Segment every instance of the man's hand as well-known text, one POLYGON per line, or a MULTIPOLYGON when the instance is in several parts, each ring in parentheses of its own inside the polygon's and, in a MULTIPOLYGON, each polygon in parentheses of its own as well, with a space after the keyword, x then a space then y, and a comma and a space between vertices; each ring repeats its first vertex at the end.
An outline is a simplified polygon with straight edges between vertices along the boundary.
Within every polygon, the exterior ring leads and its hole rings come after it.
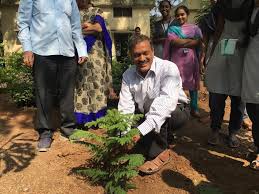
POLYGON ((79 57, 78 62, 78 64, 82 64, 87 61, 88 58, 84 56, 85 57, 79 57))
POLYGON ((23 60, 25 65, 29 67, 32 67, 34 62, 34 55, 32 51, 25 51, 23 55, 23 60))
POLYGON ((133 137, 133 141, 136 143, 140 140, 141 136, 140 135, 136 135, 134 136, 133 137))

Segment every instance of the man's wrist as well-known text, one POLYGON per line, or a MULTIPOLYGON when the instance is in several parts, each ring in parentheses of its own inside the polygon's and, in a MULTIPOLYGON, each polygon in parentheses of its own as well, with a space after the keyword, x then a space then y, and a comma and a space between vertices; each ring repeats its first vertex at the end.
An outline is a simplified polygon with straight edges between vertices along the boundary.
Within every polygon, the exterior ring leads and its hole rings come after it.
POLYGON ((152 124, 153 123, 151 123, 147 120, 146 120, 136 128, 140 129, 139 130, 141 135, 144 136, 153 130, 154 128, 152 124))

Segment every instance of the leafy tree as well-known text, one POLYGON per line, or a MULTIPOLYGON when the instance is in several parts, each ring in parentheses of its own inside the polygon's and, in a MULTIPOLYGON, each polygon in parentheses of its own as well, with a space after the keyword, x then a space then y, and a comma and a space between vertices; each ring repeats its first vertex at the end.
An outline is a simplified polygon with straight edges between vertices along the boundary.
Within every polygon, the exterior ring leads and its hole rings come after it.
POLYGON ((85 144, 89 148, 93 155, 87 168, 78 170, 78 173, 85 175, 94 183, 100 184, 104 186, 107 193, 112 194, 125 194, 130 189, 136 188, 134 184, 129 183, 130 179, 138 174, 137 168, 144 163, 144 157, 140 154, 130 154, 128 150, 133 144, 133 136, 139 134, 138 129, 134 128, 129 130, 129 126, 134 126, 143 115, 123 115, 117 109, 108 110, 108 112, 106 116, 95 121, 87 124, 88 127, 98 127, 106 130, 103 135, 98 135, 90 131, 79 130, 72 135, 70 139, 77 142, 85 144))
POLYGON ((5 67, 0 68, 0 84, 6 84, 7 88, 6 89, 7 93, 11 96, 12 100, 19 106, 30 106, 34 104, 33 82, 32 71, 32 69, 28 67, 23 64, 23 53, 21 52, 15 52, 8 56, 4 57, 4 61, 5 67))
POLYGON ((197 24, 201 22, 200 21, 204 18, 203 17, 208 14, 211 10, 212 5, 210 0, 201 0, 201 9, 199 10, 198 11, 197 15, 195 17, 195 21, 197 24))

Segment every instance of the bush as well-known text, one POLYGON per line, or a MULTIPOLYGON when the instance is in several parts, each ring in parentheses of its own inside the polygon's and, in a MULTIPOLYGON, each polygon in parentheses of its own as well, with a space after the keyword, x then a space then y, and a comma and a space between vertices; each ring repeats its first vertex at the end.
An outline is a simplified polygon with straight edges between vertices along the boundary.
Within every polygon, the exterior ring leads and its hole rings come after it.
POLYGON ((132 146, 133 142, 133 136, 139 134, 139 131, 135 128, 131 129, 129 132, 122 136, 121 134, 128 130, 129 124, 135 125, 142 115, 123 115, 115 109, 109 110, 106 116, 88 124, 87 125, 88 127, 93 126, 101 128, 106 130, 105 135, 98 135, 92 132, 79 130, 73 134, 70 138, 71 140, 75 140, 84 144, 89 147, 93 155, 90 162, 89 168, 78 170, 78 173, 85 175, 90 178, 93 183, 98 183, 105 186, 106 192, 110 194, 124 194, 130 189, 135 188, 135 185, 129 183, 130 179, 138 174, 137 168, 144 163, 144 157, 140 154, 128 154, 128 148, 132 146), (81 142, 77 140, 81 138, 81 142), (86 139, 83 142, 82 138, 86 139))
POLYGON ((125 71, 131 66, 131 62, 130 59, 126 58, 121 62, 114 60, 112 62, 112 73, 113 83, 113 87, 116 93, 118 94, 120 92, 121 86, 122 76, 125 71))
POLYGON ((11 55, 4 58, 5 67, 1 68, 0 69, 0 83, 2 84, 6 84, 7 88, 6 89, 7 93, 11 96, 13 101, 19 106, 30 106, 34 104, 33 86, 32 69, 28 67, 23 64, 23 54, 20 52, 15 52, 17 53, 12 53, 11 55))

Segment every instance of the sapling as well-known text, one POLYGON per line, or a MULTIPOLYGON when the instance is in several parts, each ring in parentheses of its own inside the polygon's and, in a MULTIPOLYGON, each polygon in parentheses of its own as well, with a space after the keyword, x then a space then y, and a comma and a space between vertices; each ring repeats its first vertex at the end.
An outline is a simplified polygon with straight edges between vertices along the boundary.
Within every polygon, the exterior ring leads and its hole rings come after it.
POLYGON ((104 185, 106 193, 113 194, 124 194, 130 189, 136 188, 134 184, 130 183, 130 179, 138 175, 138 167, 144 163, 144 157, 140 154, 129 153, 129 148, 134 145, 133 136, 138 135, 139 133, 138 129, 129 127, 136 125, 137 121, 144 116, 143 115, 121 114, 117 109, 107 110, 107 115, 93 122, 88 123, 87 127, 96 127, 106 130, 103 134, 99 135, 93 132, 89 131, 78 130, 69 138, 73 141, 85 144, 90 150, 93 155, 90 160, 87 168, 78 170, 78 173, 85 175, 94 183, 104 185))

